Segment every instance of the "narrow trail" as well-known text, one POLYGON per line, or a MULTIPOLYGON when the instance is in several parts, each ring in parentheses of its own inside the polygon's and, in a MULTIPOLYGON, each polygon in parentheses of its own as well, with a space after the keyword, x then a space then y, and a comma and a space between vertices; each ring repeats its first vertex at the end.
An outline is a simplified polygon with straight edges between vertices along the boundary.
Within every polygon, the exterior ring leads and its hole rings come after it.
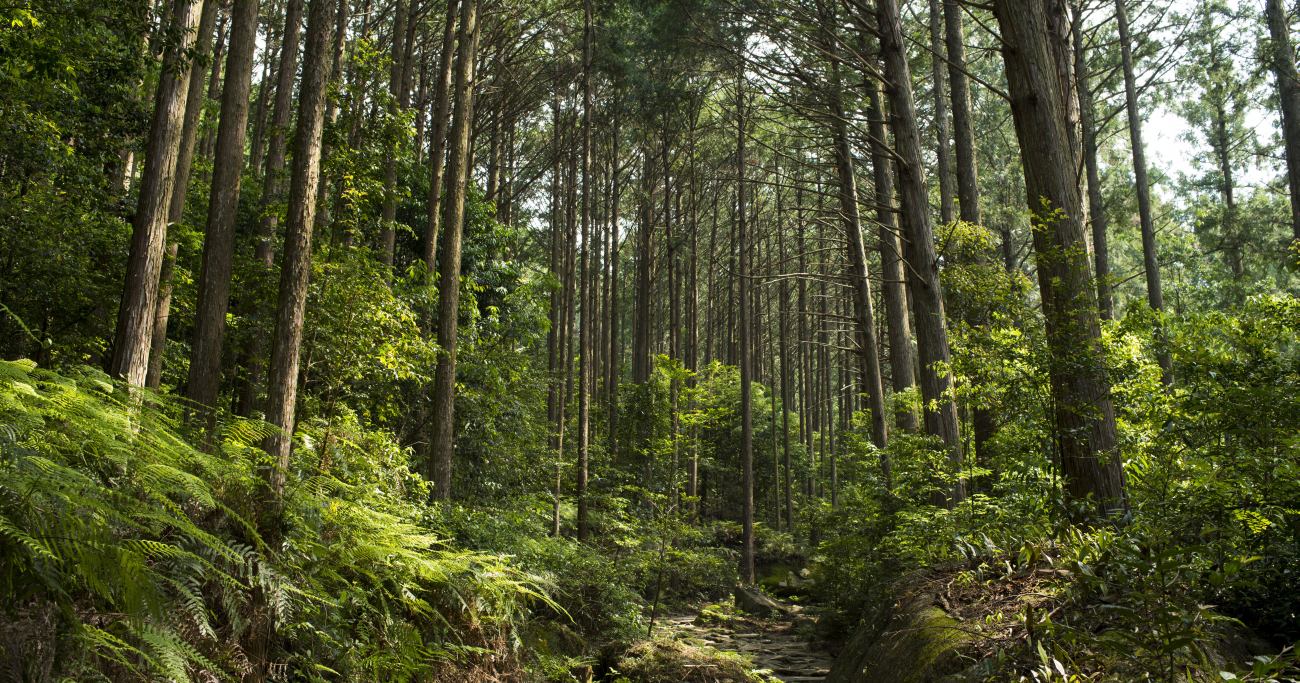
POLYGON ((797 624, 805 618, 796 611, 766 619, 739 617, 723 622, 709 621, 700 623, 696 615, 690 614, 665 617, 663 625, 674 631, 678 637, 694 645, 710 646, 718 650, 738 652, 749 657, 756 668, 770 670, 775 678, 786 683, 815 683, 824 681, 833 661, 830 655, 814 647, 796 631, 797 624))

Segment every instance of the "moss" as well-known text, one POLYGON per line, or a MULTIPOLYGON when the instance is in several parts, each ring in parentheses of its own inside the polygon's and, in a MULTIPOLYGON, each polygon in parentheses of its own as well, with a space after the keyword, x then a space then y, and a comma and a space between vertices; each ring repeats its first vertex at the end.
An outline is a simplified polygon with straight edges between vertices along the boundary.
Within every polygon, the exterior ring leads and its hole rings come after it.
POLYGON ((717 650, 711 647, 696 646, 679 640, 662 637, 639 643, 628 650, 616 665, 619 681, 642 683, 762 683, 771 679, 754 669, 749 659, 737 653, 717 650))
POLYGON ((838 658, 827 679, 831 683, 837 682, 928 683, 941 680, 963 668, 957 653, 972 640, 956 620, 934 605, 932 596, 926 594, 909 598, 883 610, 861 628, 838 658))

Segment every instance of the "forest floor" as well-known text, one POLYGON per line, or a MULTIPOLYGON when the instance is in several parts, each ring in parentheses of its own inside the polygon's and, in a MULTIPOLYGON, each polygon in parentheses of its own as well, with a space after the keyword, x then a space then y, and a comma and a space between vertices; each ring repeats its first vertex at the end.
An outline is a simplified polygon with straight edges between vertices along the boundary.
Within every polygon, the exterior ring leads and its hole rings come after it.
POLYGON ((765 618, 737 615, 720 615, 706 608, 698 613, 667 616, 661 624, 675 638, 695 646, 708 647, 725 652, 735 652, 751 660, 755 668, 784 683, 816 683, 824 680, 832 664, 832 657, 805 638, 813 619, 805 614, 798 606, 782 603, 788 611, 765 618))

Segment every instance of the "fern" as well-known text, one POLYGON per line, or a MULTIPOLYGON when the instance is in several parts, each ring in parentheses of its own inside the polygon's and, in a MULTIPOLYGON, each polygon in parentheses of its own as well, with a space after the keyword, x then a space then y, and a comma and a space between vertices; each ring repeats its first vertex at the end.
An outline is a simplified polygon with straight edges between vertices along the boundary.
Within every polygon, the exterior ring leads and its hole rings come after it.
POLYGON ((226 420, 220 454, 207 454, 190 444, 181 418, 188 406, 158 394, 121 387, 94 369, 63 376, 39 369, 28 361, 0 362, 0 595, 10 607, 53 606, 63 617, 57 638, 72 640, 76 656, 55 663, 65 677, 86 680, 239 680, 252 666, 241 647, 254 623, 254 594, 273 614, 281 640, 293 641, 289 669, 305 680, 402 680, 448 658, 467 662, 512 639, 512 627, 532 603, 543 602, 559 613, 539 579, 518 571, 502 557, 451 549, 426 528, 422 489, 396 448, 378 458, 366 448, 392 448, 347 416, 329 427, 330 438, 307 432, 337 466, 320 472, 321 454, 306 448, 297 450, 284 507, 286 531, 282 547, 268 548, 257 534, 254 518, 264 498, 259 468, 267 456, 255 447, 273 428, 253 420, 226 420))

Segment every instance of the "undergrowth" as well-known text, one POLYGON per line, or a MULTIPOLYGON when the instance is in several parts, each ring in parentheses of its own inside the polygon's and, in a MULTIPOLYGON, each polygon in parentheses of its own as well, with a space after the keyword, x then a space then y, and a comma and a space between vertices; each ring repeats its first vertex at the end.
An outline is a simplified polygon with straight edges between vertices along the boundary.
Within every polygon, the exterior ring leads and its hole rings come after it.
POLYGON ((259 535, 255 512, 265 499, 266 455, 256 447, 270 428, 253 420, 227 423, 215 453, 204 453, 185 438, 184 405, 152 393, 127 389, 90 369, 59 375, 20 361, 0 363, 0 585, 6 597, 0 636, 6 667, 29 680, 238 680, 252 668, 258 607, 271 611, 279 628, 271 669, 299 680, 463 680, 468 671, 485 680, 521 667, 517 627, 535 605, 551 606, 547 583, 501 555, 461 550, 444 542, 425 521, 424 483, 407 468, 404 451, 345 416, 328 424, 308 425, 299 436, 307 447, 296 449, 284 502, 283 542, 269 547, 259 535))

